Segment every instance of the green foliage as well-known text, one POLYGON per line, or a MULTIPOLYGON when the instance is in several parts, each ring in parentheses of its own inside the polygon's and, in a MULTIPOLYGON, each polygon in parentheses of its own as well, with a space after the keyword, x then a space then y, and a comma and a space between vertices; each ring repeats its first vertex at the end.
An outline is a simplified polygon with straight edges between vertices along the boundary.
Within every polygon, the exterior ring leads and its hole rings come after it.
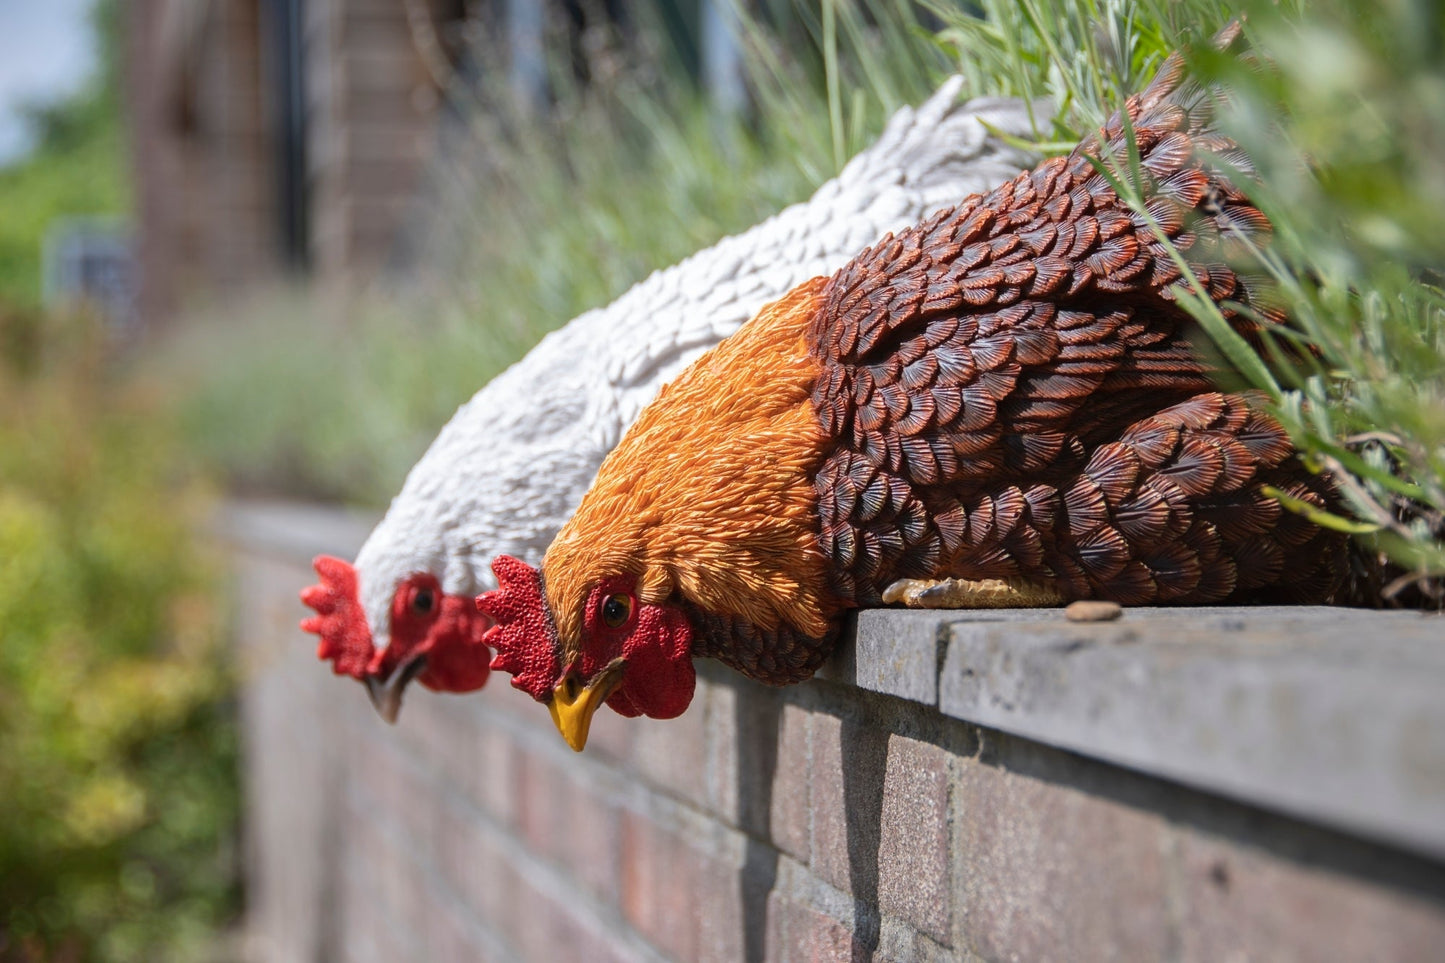
POLYGON ((1038 146, 1050 153, 1066 153, 1119 107, 1124 98, 1148 85, 1160 63, 1173 51, 1207 39, 1233 18, 1238 5, 1217 0, 985 0, 972 4, 951 3, 946 0, 922 0, 944 24, 935 38, 955 55, 954 69, 969 79, 971 88, 998 95, 1012 95, 1048 105, 1037 120, 1042 140, 1038 146))
POLYGON ((285 493, 384 504, 447 415, 509 360, 505 341, 454 310, 423 315, 403 313, 398 302, 378 295, 340 317, 321 296, 293 291, 273 293, 234 312, 192 316, 181 331, 153 352, 146 367, 165 376, 170 394, 180 398, 179 423, 189 450, 226 478, 233 490, 245 493, 285 493))
POLYGON ((1406 0, 1380 4, 1354 0, 1321 0, 1309 3, 1251 3, 1245 29, 1261 62, 1253 64, 1201 50, 1197 68, 1231 94, 1220 123, 1247 150, 1259 174, 1250 194, 1276 225, 1270 248, 1256 252, 1254 269, 1276 282, 1284 309, 1318 354, 1306 367, 1275 364, 1283 390, 1276 410, 1297 444, 1340 481, 1351 511, 1378 531, 1374 542, 1411 573, 1401 580, 1445 575, 1445 337, 1445 146, 1445 13, 1439 4, 1406 0))
MULTIPOLYGON (((7 812, 0 822, 0 959, 176 960, 201 958, 236 910, 237 752, 230 700, 231 680, 221 657, 213 564, 198 549, 191 534, 207 504, 202 491, 180 470, 184 462, 153 400, 124 389, 107 376, 88 319, 46 317, 40 350, 0 355, 0 731, 0 778, 7 812)), ((0 330, 35 326, 9 310, 0 316, 0 330)))
POLYGON ((6 812, 0 823, 0 961, 217 959, 218 933, 233 922, 239 898, 235 838, 238 815, 237 750, 230 674, 221 653, 214 564, 198 548, 192 533, 207 507, 203 492, 188 474, 174 431, 155 399, 114 379, 94 319, 39 310, 40 240, 56 216, 121 212, 127 207, 116 68, 117 4, 106 0, 94 14, 103 39, 101 69, 80 96, 31 110, 37 145, 30 155, 0 172, 0 664, 0 780, 6 812))
POLYGON ((113 1, 98 4, 93 18, 103 39, 104 63, 79 95, 58 103, 34 106, 28 111, 37 144, 29 154, 0 171, 0 302, 26 306, 38 305, 41 295, 41 248, 46 231, 58 217, 69 215, 116 215, 129 208, 117 72, 113 54, 117 36, 117 7, 113 1))
MULTIPOLYGON (((1332 472, 1357 519, 1327 519, 1331 526, 1365 536, 1408 571, 1392 589, 1445 573, 1445 295, 1439 287, 1445 262, 1445 67, 1438 54, 1445 44, 1445 14, 1437 4, 1404 0, 1382 5, 1360 0, 1283 3, 1251 0, 1233 12, 1212 0, 1193 0, 1161 6, 1100 1, 1085 3, 985 3, 983 19, 961 16, 941 36, 959 48, 962 69, 1002 90, 1050 96, 1059 109, 1060 150, 1116 107, 1122 96, 1141 88, 1168 49, 1185 48, 1198 75, 1224 93, 1218 123, 1246 150, 1257 173, 1239 175, 1276 229, 1270 246, 1252 250, 1238 268, 1273 284, 1278 304, 1290 318, 1292 352, 1274 349, 1263 362, 1228 325, 1207 297, 1182 297, 1240 380, 1266 392, 1294 441, 1320 469, 1332 472), (1249 54, 1221 53, 1205 41, 1236 14, 1243 14, 1249 54)), ((1102 169, 1145 218, 1136 156, 1100 159, 1102 169)))

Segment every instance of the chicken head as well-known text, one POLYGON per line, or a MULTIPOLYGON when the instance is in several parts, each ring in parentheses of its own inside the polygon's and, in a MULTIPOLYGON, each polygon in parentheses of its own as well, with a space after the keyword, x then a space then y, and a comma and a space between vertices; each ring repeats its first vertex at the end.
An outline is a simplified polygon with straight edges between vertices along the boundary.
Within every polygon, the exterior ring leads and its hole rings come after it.
POLYGON ((391 634, 386 646, 376 646, 359 599, 357 572, 351 564, 330 556, 318 556, 312 563, 321 581, 301 592, 301 600, 318 614, 301 621, 302 630, 319 635, 318 658, 331 661, 336 675, 350 675, 363 683, 377 711, 387 722, 395 722, 406 685, 414 679, 434 691, 465 692, 483 687, 489 675, 489 652, 483 640, 492 625, 491 619, 477 610, 470 599, 444 593, 436 577, 426 572, 417 573, 399 582, 391 604, 391 634))

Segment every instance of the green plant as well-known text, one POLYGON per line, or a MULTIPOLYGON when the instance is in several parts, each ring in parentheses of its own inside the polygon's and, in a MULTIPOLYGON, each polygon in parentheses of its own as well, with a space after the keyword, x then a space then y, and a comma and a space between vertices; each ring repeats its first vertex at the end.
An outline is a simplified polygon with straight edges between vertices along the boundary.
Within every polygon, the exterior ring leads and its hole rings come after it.
POLYGON ((0 777, 6 812, 0 823, 0 961, 219 959, 239 903, 237 751, 231 676, 220 642, 216 566, 194 539, 209 505, 156 393, 118 378, 95 319, 83 313, 46 312, 40 308, 40 238, 57 215, 121 212, 126 202, 115 50, 117 4, 102 0, 94 15, 102 36, 103 67, 79 96, 30 111, 37 133, 35 150, 0 173, 0 627, 0 777))
POLYGON ((1279 383, 1276 410, 1298 446, 1336 478, 1356 521, 1350 524, 1406 570, 1387 593, 1445 575, 1445 295, 1440 287, 1445 260, 1445 66, 1439 55, 1445 40, 1445 13, 1437 4, 1404 0, 1380 5, 1354 0, 1321 0, 1309 3, 1251 3, 1245 28, 1258 57, 1251 63, 1201 50, 1195 57, 1198 70, 1230 93, 1220 121, 1245 149, 1259 175, 1251 194, 1276 226, 1271 246, 1254 253, 1254 268, 1277 284, 1282 305, 1316 355, 1305 368, 1275 363, 1279 383))
POLYGON ((0 170, 0 196, 5 202, 0 220, 0 301, 34 309, 41 301, 41 250, 46 231, 61 216, 119 215, 129 207, 122 134, 119 73, 116 57, 119 9, 114 0, 105 0, 94 7, 91 21, 101 39, 102 65, 78 95, 56 103, 31 106, 27 111, 36 146, 28 154, 0 170))
POLYGON ((0 824, 0 959, 194 960, 236 910, 237 880, 234 845, 238 794, 231 679, 221 649, 214 566, 193 539, 209 500, 185 470, 185 460, 155 399, 127 388, 108 375, 95 325, 85 317, 47 317, 40 363, 28 354, 0 356, 0 768, 7 816, 0 824))
MULTIPOLYGON (((1254 170, 1238 174, 1275 227, 1272 243, 1249 252, 1238 267, 1270 283, 1291 327, 1278 333, 1298 350, 1259 357, 1227 325, 1208 299, 1183 297, 1237 380, 1267 392, 1276 414, 1314 465, 1331 472, 1353 517, 1326 517, 1325 523, 1359 535, 1405 570, 1385 594, 1445 575, 1445 298, 1439 287, 1445 250, 1445 73, 1438 58, 1445 27, 1438 5, 1404 0, 1382 6, 1358 0, 1283 3, 1249 0, 1236 7, 1200 0, 1169 4, 1026 0, 982 4, 977 16, 933 5, 950 24, 939 37, 959 50, 961 68, 976 81, 1019 94, 1052 98, 1057 142, 1040 147, 1063 150, 1143 85, 1169 49, 1188 50, 1192 69, 1222 95, 1218 123, 1246 150, 1254 170), (1249 54, 1221 53, 1205 40, 1233 18, 1242 16, 1249 54)), ((1144 218, 1136 157, 1100 158, 1101 167, 1144 218)))

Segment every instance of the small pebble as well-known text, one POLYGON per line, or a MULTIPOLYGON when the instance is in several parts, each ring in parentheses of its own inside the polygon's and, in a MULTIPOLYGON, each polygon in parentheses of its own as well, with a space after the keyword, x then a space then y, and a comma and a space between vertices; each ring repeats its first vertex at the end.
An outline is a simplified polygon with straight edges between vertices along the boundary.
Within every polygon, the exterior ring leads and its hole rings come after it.
POLYGON ((1118 618, 1122 615, 1123 609, 1119 604, 1111 601, 1081 600, 1069 604, 1064 611, 1066 619, 1073 622, 1097 622, 1110 621, 1118 618))

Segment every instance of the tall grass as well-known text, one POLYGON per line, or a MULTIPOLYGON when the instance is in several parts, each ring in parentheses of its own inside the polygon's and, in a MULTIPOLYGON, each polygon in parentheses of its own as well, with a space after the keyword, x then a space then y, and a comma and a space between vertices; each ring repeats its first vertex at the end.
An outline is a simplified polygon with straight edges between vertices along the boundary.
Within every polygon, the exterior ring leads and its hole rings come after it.
MULTIPOLYGON (((413 290, 442 312, 458 312, 499 338, 499 356, 514 360, 544 333, 589 308, 605 304, 653 270, 665 267, 804 198, 875 137, 896 107, 922 100, 949 71, 948 59, 919 26, 907 2, 865 24, 861 4, 828 2, 819 16, 800 16, 812 5, 796 4, 771 15, 734 14, 751 103, 735 114, 719 110, 686 72, 655 15, 642 3, 626 35, 605 24, 588 28, 580 42, 587 55, 585 84, 569 57, 548 58, 551 107, 541 114, 516 101, 494 71, 507 57, 480 36, 471 57, 479 77, 453 93, 452 108, 461 119, 448 130, 433 171, 437 214, 422 221, 413 290)), ((550 49, 566 46, 557 36, 550 49)))
POLYGON ((1273 243, 1255 256, 1256 267, 1276 283, 1294 326, 1319 354, 1304 370, 1276 364, 1282 390, 1276 409, 1297 445, 1337 479, 1361 531, 1407 571, 1386 593, 1445 574, 1445 300, 1440 287, 1445 256, 1445 10, 1435 3, 1322 0, 1251 4, 1245 30, 1259 55, 1257 66, 1201 50, 1196 68, 1230 93, 1220 123, 1249 153, 1260 177, 1251 195, 1276 225, 1273 243))
MULTIPOLYGON (((1235 378, 1263 391, 1309 463, 1335 477, 1351 517, 1325 517, 1323 523, 1360 535, 1405 570, 1384 592, 1387 597, 1412 584, 1436 592, 1429 580, 1445 574, 1445 300, 1440 289, 1445 249, 1445 14, 1437 4, 1402 1, 1382 5, 1354 0, 1279 3, 1251 0, 1234 8, 1203 0, 1167 4, 1099 2, 1076 3, 984 3, 981 18, 955 13, 939 38, 957 47, 963 67, 981 82, 1023 94, 1051 96, 1059 111, 1052 121, 1063 148, 1117 107, 1123 96, 1142 88, 1167 50, 1187 49, 1192 69, 1222 94, 1217 123, 1245 149, 1257 174, 1238 174, 1275 227, 1270 245, 1252 249, 1237 268, 1269 282, 1291 325, 1281 334, 1298 350, 1260 357, 1228 326, 1208 298, 1180 298, 1209 334, 1235 378), (1247 53, 1220 52, 1205 40, 1234 16, 1243 16, 1247 53)), ((1147 214, 1131 180, 1129 158, 1103 158, 1141 214, 1147 214)))

